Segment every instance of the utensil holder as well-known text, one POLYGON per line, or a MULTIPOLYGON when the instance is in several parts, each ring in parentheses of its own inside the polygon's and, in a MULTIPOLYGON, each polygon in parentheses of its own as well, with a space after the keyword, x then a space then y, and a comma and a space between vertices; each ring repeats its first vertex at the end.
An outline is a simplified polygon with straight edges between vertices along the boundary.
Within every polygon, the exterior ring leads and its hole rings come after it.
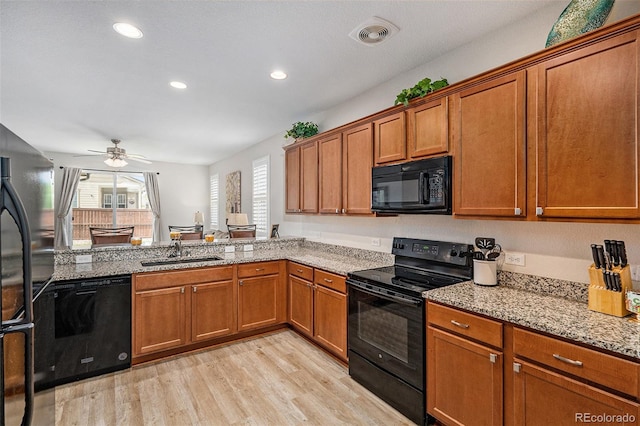
POLYGON ((589 268, 590 285, 588 291, 588 308, 591 310, 619 317, 629 316, 630 312, 626 310, 625 299, 625 295, 626 291, 632 288, 631 275, 629 264, 623 268, 614 266, 611 271, 620 274, 622 291, 618 292, 606 289, 606 287, 601 269, 596 268, 593 263, 589 268))
POLYGON ((487 286, 497 286, 497 262, 495 261, 477 260, 473 260, 474 267, 473 271, 474 275, 474 283, 478 285, 487 286))

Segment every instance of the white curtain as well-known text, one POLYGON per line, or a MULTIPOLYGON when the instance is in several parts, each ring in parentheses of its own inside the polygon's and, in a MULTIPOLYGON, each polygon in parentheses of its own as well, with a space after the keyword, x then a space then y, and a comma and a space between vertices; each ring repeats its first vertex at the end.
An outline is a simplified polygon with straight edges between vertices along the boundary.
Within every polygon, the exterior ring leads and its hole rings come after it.
POLYGON ((63 173, 62 184, 59 203, 56 209, 56 218, 54 244, 55 248, 62 249, 70 247, 72 240, 69 236, 72 230, 72 217, 70 214, 71 206, 78 184, 82 169, 66 167, 63 173))
POLYGON ((160 241, 161 236, 160 231, 160 214, 161 210, 160 205, 160 197, 157 174, 153 172, 144 172, 144 176, 147 193, 154 218, 152 242, 160 241))

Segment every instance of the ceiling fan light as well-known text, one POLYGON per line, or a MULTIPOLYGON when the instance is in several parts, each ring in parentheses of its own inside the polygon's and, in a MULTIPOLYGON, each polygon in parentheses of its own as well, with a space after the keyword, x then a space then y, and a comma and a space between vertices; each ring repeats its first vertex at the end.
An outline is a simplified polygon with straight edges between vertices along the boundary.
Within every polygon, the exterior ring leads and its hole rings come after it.
POLYGON ((126 37, 135 39, 144 37, 142 31, 136 27, 128 23, 118 22, 113 25, 114 30, 120 34, 126 37))
POLYGON ((111 167, 118 168, 126 166, 128 163, 124 160, 120 158, 107 158, 104 162, 106 165, 111 167))

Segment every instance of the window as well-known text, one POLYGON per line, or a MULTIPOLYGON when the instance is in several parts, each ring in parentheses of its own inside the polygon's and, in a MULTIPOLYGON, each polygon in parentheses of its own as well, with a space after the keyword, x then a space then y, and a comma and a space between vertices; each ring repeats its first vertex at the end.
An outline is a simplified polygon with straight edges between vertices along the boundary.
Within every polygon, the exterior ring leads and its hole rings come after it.
POLYGON ((219 175, 215 174, 210 177, 210 228, 213 230, 219 230, 219 175))
POLYGON ((153 215, 150 208, 143 173, 82 170, 77 189, 72 206, 73 226, 73 247, 87 247, 91 246, 89 227, 94 226, 99 227, 134 226, 134 236, 142 237, 145 242, 151 242, 153 229, 153 215))
POLYGON ((268 206, 269 194, 269 155, 253 161, 253 186, 252 205, 253 222, 256 226, 256 237, 268 237, 269 205, 268 206))

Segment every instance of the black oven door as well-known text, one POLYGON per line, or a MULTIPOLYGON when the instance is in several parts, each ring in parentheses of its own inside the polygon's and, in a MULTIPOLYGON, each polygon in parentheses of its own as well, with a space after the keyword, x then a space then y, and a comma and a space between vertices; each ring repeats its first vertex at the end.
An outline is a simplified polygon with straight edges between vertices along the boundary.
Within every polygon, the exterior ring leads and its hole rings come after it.
POLYGON ((424 304, 422 298, 414 298, 386 295, 380 290, 349 280, 348 348, 380 368, 408 383, 419 390, 424 390, 424 359, 425 355, 424 304))

